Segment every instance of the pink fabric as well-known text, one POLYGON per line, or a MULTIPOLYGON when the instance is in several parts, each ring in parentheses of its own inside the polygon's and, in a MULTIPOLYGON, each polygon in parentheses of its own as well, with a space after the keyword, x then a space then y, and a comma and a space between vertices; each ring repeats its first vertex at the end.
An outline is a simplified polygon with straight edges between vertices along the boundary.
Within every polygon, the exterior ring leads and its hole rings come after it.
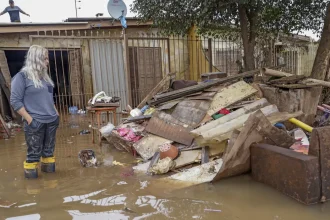
POLYGON ((131 142, 135 142, 134 143, 138 141, 143 137, 141 136, 139 136, 135 135, 134 131, 132 129, 126 128, 121 128, 117 130, 118 134, 126 140, 131 142))

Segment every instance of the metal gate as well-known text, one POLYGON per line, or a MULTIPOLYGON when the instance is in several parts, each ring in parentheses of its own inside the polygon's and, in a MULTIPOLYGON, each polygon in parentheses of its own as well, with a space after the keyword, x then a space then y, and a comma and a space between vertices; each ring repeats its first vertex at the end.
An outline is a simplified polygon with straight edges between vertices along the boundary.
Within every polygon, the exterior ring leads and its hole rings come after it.
POLYGON ((80 109, 85 109, 88 102, 93 96, 99 92, 103 91, 108 95, 112 97, 121 97, 120 110, 116 112, 120 121, 121 111, 127 109, 127 105, 136 106, 170 70, 170 48, 168 38, 160 38, 142 37, 138 38, 125 35, 119 36, 113 36, 109 33, 94 31, 85 32, 75 31, 70 32, 64 31, 56 31, 30 36, 30 41, 31 45, 35 44, 43 46, 49 50, 50 63, 49 72, 55 84, 54 99, 56 105, 65 123, 69 115, 69 106, 76 106, 80 109))

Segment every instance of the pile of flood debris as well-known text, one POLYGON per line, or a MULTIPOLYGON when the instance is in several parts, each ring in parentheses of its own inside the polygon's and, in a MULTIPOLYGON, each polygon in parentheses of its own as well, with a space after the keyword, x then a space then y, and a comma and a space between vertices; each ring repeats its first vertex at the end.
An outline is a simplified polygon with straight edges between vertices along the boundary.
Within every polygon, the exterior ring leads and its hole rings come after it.
MULTIPOLYGON (((166 76, 151 92, 136 109, 132 110, 132 116, 105 135, 106 140, 119 150, 129 152, 140 156, 144 162, 134 167, 134 171, 158 175, 172 172, 176 174, 165 177, 166 181, 182 181, 189 185, 193 185, 206 182, 216 181, 225 178, 246 173, 251 170, 251 147, 257 143, 269 146, 274 146, 299 155, 308 156, 312 128, 297 119, 303 115, 303 111, 280 111, 278 107, 264 96, 260 88, 262 83, 249 84, 242 80, 260 74, 259 69, 241 74, 218 79, 207 80, 200 83, 194 83, 186 81, 172 81, 171 75, 166 76), (174 89, 172 85, 181 85, 174 89)), ((267 80, 277 80, 281 77, 290 77, 286 82, 297 82, 305 79, 301 78, 293 80, 291 76, 282 76, 267 80)), ((274 88, 285 84, 277 82, 271 85, 267 83, 270 87, 274 88)), ((315 86, 317 82, 313 81, 313 85, 308 84, 305 86, 315 86)), ((278 161, 273 164, 275 168, 278 161)))

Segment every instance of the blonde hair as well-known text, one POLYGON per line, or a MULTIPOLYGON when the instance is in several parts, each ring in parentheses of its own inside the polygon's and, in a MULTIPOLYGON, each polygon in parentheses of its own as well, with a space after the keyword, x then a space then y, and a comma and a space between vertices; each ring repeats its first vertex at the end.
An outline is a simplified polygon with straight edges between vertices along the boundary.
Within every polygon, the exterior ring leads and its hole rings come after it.
POLYGON ((42 46, 34 45, 29 48, 28 54, 27 52, 25 63, 21 71, 24 72, 27 77, 31 80, 32 80, 36 88, 40 88, 43 87, 41 79, 42 80, 43 79, 54 87, 54 83, 53 82, 48 74, 48 68, 46 64, 45 66, 45 59, 48 54, 48 50, 42 46))

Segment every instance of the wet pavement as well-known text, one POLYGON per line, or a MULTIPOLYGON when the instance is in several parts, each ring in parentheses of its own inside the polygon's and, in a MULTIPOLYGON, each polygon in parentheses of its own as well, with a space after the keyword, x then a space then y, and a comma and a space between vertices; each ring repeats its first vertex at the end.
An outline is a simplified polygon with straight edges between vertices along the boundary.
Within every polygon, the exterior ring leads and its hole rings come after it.
POLYGON ((38 180, 25 180, 23 174, 23 162, 25 158, 26 149, 23 133, 19 133, 16 137, 9 140, 0 140, 0 205, 7 201, 7 205, 16 203, 9 208, 0 208, 0 219, 20 220, 55 219, 73 219, 77 220, 94 219, 109 219, 114 220, 137 219, 203 219, 244 220, 248 219, 261 220, 292 220, 329 219, 330 213, 330 203, 324 205, 304 206, 272 189, 264 185, 252 181, 249 175, 224 180, 215 184, 205 184, 181 190, 171 190, 172 186, 165 184, 161 186, 153 184, 154 179, 140 174, 134 174, 131 168, 136 163, 136 159, 127 153, 119 152, 108 145, 99 147, 91 143, 91 135, 79 135, 79 129, 61 128, 58 133, 56 155, 57 166, 55 174, 44 174, 40 172, 38 180), (84 168, 79 164, 78 154, 81 149, 93 149, 100 160, 104 162, 99 168, 84 168))

